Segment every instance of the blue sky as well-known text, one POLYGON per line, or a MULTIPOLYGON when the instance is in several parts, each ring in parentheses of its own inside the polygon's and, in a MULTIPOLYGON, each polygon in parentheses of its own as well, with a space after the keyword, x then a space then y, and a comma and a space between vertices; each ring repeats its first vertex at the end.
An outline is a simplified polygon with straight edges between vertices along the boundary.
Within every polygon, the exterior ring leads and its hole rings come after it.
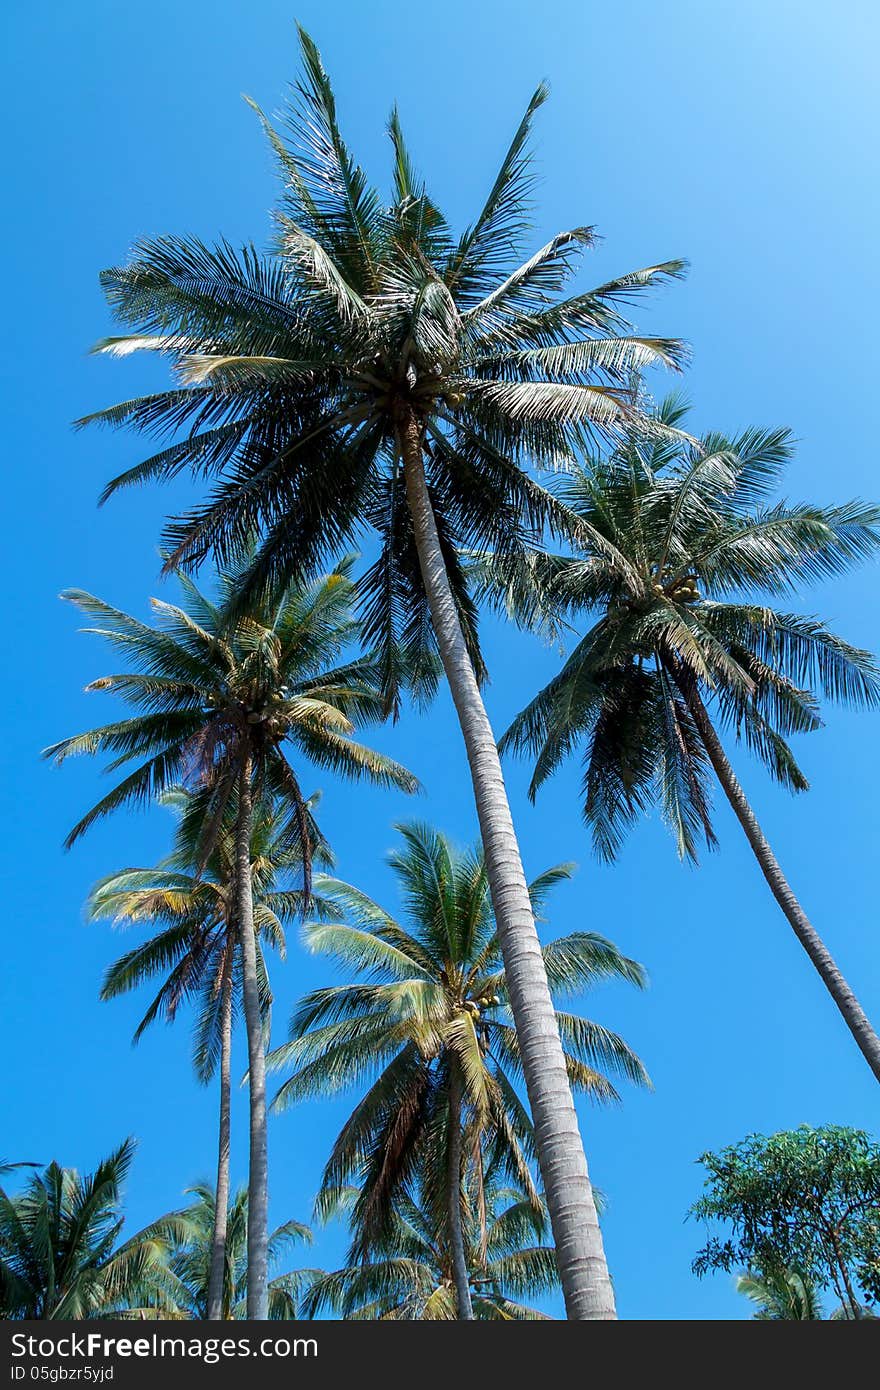
MULTIPOLYGON (((878 494, 875 425, 878 207, 876 54, 880 13, 866 0, 829 8, 812 0, 592 4, 449 0, 440 5, 262 0, 37 6, 17 0, 6 10, 6 322, 5 734, 2 744, 5 935, 0 1001, 4 1064, 0 1150, 8 1156, 89 1167, 129 1132, 141 1139, 127 1206, 137 1224, 180 1202, 183 1187, 213 1169, 215 1096, 190 1079, 185 1023, 128 1047, 140 1000, 99 1005, 98 978, 125 941, 83 921, 81 903, 95 878, 125 864, 150 863, 166 850, 169 826, 163 812, 114 819, 65 856, 62 835, 100 790, 99 768, 84 762, 57 772, 37 760, 41 746, 103 717, 106 706, 80 692, 107 660, 56 594, 81 585, 139 614, 159 585, 155 540, 174 493, 132 492, 97 511, 100 485, 138 456, 136 440, 70 430, 73 417, 159 383, 155 366, 89 359, 86 348, 110 328, 96 280, 100 267, 121 261, 137 235, 169 231, 265 242, 274 187, 270 159, 242 91, 272 110, 295 70, 294 14, 316 37, 335 82, 346 135, 377 180, 389 166, 383 123, 396 98, 416 157, 454 221, 472 216, 535 83, 547 76, 554 96, 537 123, 541 187, 534 246, 562 227, 594 222, 604 238, 587 269, 592 279, 678 255, 691 260, 690 278, 656 298, 639 322, 694 344, 686 385, 700 429, 789 424, 801 441, 789 495, 828 502, 878 494)), ((598 929, 649 967, 648 993, 603 988, 584 1004, 592 1016, 622 1032, 645 1059, 656 1087, 613 1110, 580 1109, 593 1178, 609 1197, 605 1236, 623 1318, 735 1318, 747 1315, 724 1275, 698 1283, 688 1270, 700 1233, 683 1218, 700 1185, 696 1155, 755 1131, 830 1121, 880 1130, 876 1086, 777 910, 726 807, 717 809, 721 849, 696 872, 682 867, 657 820, 639 827, 615 869, 592 864, 576 808, 577 768, 567 769, 530 808, 524 767, 511 765, 508 777, 528 871, 576 858, 580 873, 558 892, 550 930, 598 929)), ((875 1020, 880 1018, 875 892, 877 717, 831 710, 827 729, 799 749, 814 789, 794 802, 739 756, 743 780, 796 889, 875 1020)), ((467 841, 476 831, 464 756, 446 697, 425 724, 413 715, 378 739, 417 772, 428 792, 422 800, 328 785, 322 812, 344 875, 393 907, 393 885, 383 862, 395 820, 417 814, 467 841)), ((309 1105, 271 1123, 272 1215, 307 1219, 322 1161, 346 1111, 344 1101, 309 1105)), ((486 625, 490 715, 499 731, 554 668, 557 655, 495 624, 486 625)), ((877 573, 875 568, 802 597, 856 643, 880 649, 877 573)), ((327 970, 295 945, 274 975, 278 1040, 297 995, 327 980, 327 970)), ((245 1179, 245 1097, 236 1096, 235 1178, 245 1179)), ((343 1249, 338 1231, 320 1235, 315 1258, 330 1267, 343 1249)))

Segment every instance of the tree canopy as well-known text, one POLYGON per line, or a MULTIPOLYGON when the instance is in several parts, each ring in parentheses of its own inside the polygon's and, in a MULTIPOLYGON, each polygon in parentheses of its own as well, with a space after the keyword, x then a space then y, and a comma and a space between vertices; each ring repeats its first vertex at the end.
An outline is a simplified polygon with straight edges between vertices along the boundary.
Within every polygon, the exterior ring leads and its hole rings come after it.
POLYGON ((805 1125, 768 1136, 753 1134, 717 1153, 705 1152, 700 1159, 707 1172, 704 1195, 691 1207, 689 1214, 703 1222, 728 1228, 726 1233, 713 1233, 694 1259, 693 1268, 698 1277, 715 1270, 745 1268, 768 1280, 792 1270, 821 1288, 830 1286, 855 1317, 862 1302, 875 1303, 880 1297, 880 1146, 861 1130, 831 1125, 815 1128, 805 1125))

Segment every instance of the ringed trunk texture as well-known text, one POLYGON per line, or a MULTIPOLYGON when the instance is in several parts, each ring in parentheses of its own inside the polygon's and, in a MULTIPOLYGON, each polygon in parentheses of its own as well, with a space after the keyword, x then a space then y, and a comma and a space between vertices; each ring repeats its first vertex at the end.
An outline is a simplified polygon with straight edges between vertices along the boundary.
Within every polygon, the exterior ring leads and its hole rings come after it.
POLYGON ((248 1048, 250 1125, 247 1241, 248 1266, 247 1285, 247 1318, 266 1321, 268 1313, 268 1175, 265 1064, 256 965, 256 941, 254 927, 251 864, 252 813, 251 758, 247 755, 243 758, 239 781, 239 804, 236 828, 236 863, 239 931, 241 940, 243 999, 248 1048))
POLYGON ((713 768, 732 808, 739 821, 772 893, 843 1017, 856 1043, 876 1078, 880 1082, 880 1040, 849 985, 818 933, 810 922, 783 873, 729 762, 703 702, 696 691, 684 688, 684 693, 713 768))
POLYGON ((582 1143, 548 984, 495 740, 468 653, 448 579, 424 471, 420 428, 411 410, 400 418, 400 434, 407 499, 434 630, 467 750, 492 901, 536 1137, 537 1154, 547 1200, 567 1315, 570 1320, 608 1320, 616 1318, 615 1304, 582 1143))
POLYGON ((233 942, 228 943, 222 979, 221 1019, 220 1096, 217 1175, 215 1191, 215 1212, 212 1239, 210 1270, 206 1313, 208 1320, 222 1320, 224 1316, 223 1299, 229 1195, 231 1066, 232 1002, 232 972, 233 942))
POLYGON ((462 1104, 462 1080, 457 1058, 449 1055, 449 1106, 447 1162, 447 1202, 450 1249, 456 1293, 457 1319, 462 1320, 474 1320, 462 1226, 461 1197, 462 1157, 461 1116, 462 1104))

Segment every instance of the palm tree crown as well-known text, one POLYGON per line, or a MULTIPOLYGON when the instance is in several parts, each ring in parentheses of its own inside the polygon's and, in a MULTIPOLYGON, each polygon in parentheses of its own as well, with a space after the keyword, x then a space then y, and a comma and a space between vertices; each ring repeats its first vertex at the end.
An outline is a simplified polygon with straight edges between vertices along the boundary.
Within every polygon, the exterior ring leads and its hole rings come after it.
POLYGON ((224 607, 239 584, 236 570, 220 575, 218 604, 205 597, 187 577, 180 576, 185 602, 180 606, 153 599, 157 622, 152 627, 80 590, 64 594, 99 625, 92 629, 125 654, 130 670, 93 681, 87 689, 113 692, 137 712, 132 716, 63 740, 45 751, 59 763, 73 754, 103 752, 113 755, 110 771, 140 760, 140 764, 78 822, 67 839, 71 844, 95 821, 127 802, 146 803, 179 783, 212 792, 211 801, 202 807, 202 851, 207 854, 234 795, 243 757, 251 759, 261 789, 293 807, 292 833, 299 842, 307 871, 312 844, 308 806, 287 750, 293 748, 319 767, 414 791, 416 780, 398 764, 352 739, 352 720, 381 718, 382 710, 375 683, 375 665, 368 657, 339 663, 357 631, 352 612, 351 560, 345 560, 326 577, 286 589, 273 603, 265 602, 230 623, 224 607))
POLYGON ((457 237, 414 170, 395 110, 388 125, 393 153, 391 201, 384 203, 340 136, 331 85, 312 40, 300 30, 303 69, 280 135, 262 118, 278 160, 283 183, 274 256, 171 236, 139 242, 130 264, 103 272, 102 283, 114 314, 134 333, 102 341, 98 349, 117 356, 148 348, 168 356, 178 381, 174 389, 126 401, 83 420, 134 429, 163 439, 163 448, 109 483, 105 496, 124 486, 191 472, 216 479, 209 499, 171 524, 166 535, 173 565, 191 564, 212 550, 225 564, 249 534, 259 531, 265 540, 241 592, 303 575, 339 549, 363 523, 379 532, 381 553, 364 581, 367 639, 382 649, 388 693, 398 695, 397 653, 423 654, 432 634, 401 469, 401 421, 413 415, 423 438, 429 488, 458 613, 474 654, 473 611, 455 548, 464 543, 521 546, 562 509, 527 477, 527 464, 554 465, 571 457, 585 431, 612 429, 634 414, 630 372, 655 363, 678 365, 682 346, 667 338, 634 336, 620 309, 645 289, 681 272, 679 260, 650 266, 566 298, 561 292, 594 232, 585 226, 562 232, 521 263, 534 178, 528 144, 532 118, 548 95, 543 84, 534 94, 483 207, 470 227, 457 237))
MULTIPOLYGON (((418 1164, 441 1204, 450 1131, 459 1128, 450 1111, 450 1093, 456 1074, 462 1081, 464 1147, 456 1189, 469 1169, 479 1176, 487 1139, 491 1162, 536 1197, 528 1163, 535 1153, 532 1123, 516 1089, 522 1070, 517 1036, 509 1018, 508 994, 481 851, 458 852, 437 831, 419 824, 399 827, 404 845, 388 858, 402 890, 408 920, 403 926, 357 888, 322 876, 316 882, 323 899, 345 913, 345 922, 314 922, 305 927, 308 948, 327 954, 364 977, 363 981, 324 988, 307 995, 291 1020, 291 1042, 276 1049, 267 1060, 271 1069, 293 1068, 275 1099, 280 1108, 312 1095, 325 1095, 374 1079, 338 1137, 324 1173, 318 1204, 323 1211, 353 1182, 360 1191, 352 1210, 353 1259, 368 1252, 393 1217, 391 1198, 408 1181, 418 1164)), ((647 1079, 642 1065, 620 1036, 575 1014, 556 1011, 572 1085, 600 1100, 616 1098, 615 1086, 600 1068, 607 1068, 643 1085, 647 1079)), ((583 932, 561 938, 544 946, 543 957, 551 987, 557 997, 574 994, 604 979, 622 979, 641 987, 644 970, 601 936, 583 932)), ((553 885, 570 876, 571 866, 560 865, 538 877, 529 889, 537 911, 553 885)))
MULTIPOLYGON (((310 1317, 329 1309, 345 1320, 455 1320, 456 1304, 447 1228, 431 1200, 425 1200, 417 1182, 395 1195, 387 1231, 380 1245, 360 1262, 313 1280, 303 1299, 303 1311, 310 1317)), ((542 1202, 501 1179, 497 1170, 484 1174, 479 1221, 475 1204, 466 1227, 466 1254, 475 1320, 538 1320, 548 1316, 522 1301, 557 1290, 559 1278, 553 1247, 546 1241, 549 1225, 542 1202)), ((341 1208, 354 1199, 354 1192, 342 1193, 341 1208)))
MULTIPOLYGON (((206 864, 200 868, 199 861, 204 815, 203 797, 175 789, 161 799, 179 815, 174 852, 155 868, 128 868, 103 878, 92 890, 87 908, 91 920, 110 919, 115 925, 160 928, 154 935, 123 955, 107 969, 101 989, 101 999, 112 999, 160 976, 161 985, 136 1030, 135 1042, 159 1016, 173 1022, 183 1001, 195 1001, 194 1066, 201 1081, 211 1079, 219 1056, 224 982, 229 977, 236 1011, 240 1007, 241 973, 235 883, 233 826, 225 822, 215 839, 206 864)), ((262 945, 271 945, 283 959, 286 949, 284 925, 301 914, 304 904, 301 848, 289 831, 289 817, 279 805, 260 804, 256 809, 252 837, 252 879, 254 887, 254 920, 258 933, 257 963, 262 1006, 267 1027, 271 995, 262 945)), ((312 819, 310 837, 323 864, 330 855, 312 819)))
POLYGON ((736 1291, 750 1300, 756 1310, 752 1315, 755 1320, 822 1320, 823 1314, 819 1292, 813 1280, 795 1270, 784 1269, 763 1275, 750 1270, 736 1278, 736 1291))
MULTIPOLYGON (((212 1237, 215 1224, 215 1198, 212 1186, 200 1182, 189 1190, 193 1199, 189 1205, 165 1218, 173 1222, 177 1234, 170 1254, 169 1265, 175 1279, 174 1296, 176 1315, 201 1320, 207 1316, 212 1237)), ((248 1196, 243 1187, 231 1197, 227 1217, 221 1319, 241 1319, 246 1316, 248 1196)), ((301 1316, 300 1301, 303 1291, 321 1271, 296 1270, 274 1274, 268 1284, 268 1316, 270 1320, 291 1320, 301 1316)), ((311 1244, 313 1237, 309 1226, 290 1219, 269 1234, 269 1260, 276 1268, 283 1255, 291 1246, 301 1243, 311 1244)))
MULTIPOLYGON (((821 621, 768 606, 767 596, 794 594, 805 582, 845 572, 880 547, 880 511, 857 501, 829 508, 771 500, 793 448, 787 431, 750 429, 734 439, 715 434, 684 448, 632 439, 606 459, 577 466, 561 487, 566 502, 599 537, 584 555, 538 557, 528 572, 500 560, 489 563, 489 583, 521 611, 593 615, 594 620, 560 671, 510 726, 501 747, 529 750, 535 757, 531 795, 579 745, 584 751, 583 813, 600 857, 613 859, 629 826, 657 798, 683 855, 695 858, 700 836, 713 843, 706 748, 695 716, 693 695, 711 700, 721 721, 756 754, 774 778, 795 791, 807 786, 787 739, 820 726, 819 696, 863 706, 880 701, 880 676, 871 655, 843 641, 821 621)), ((678 424, 683 408, 672 399, 659 412, 667 424, 678 424)))
POLYGON ((140 1310, 171 1307, 166 1256, 178 1227, 171 1218, 119 1243, 124 1220, 120 1208, 121 1189, 131 1165, 135 1144, 130 1138, 99 1164, 93 1173, 82 1175, 55 1162, 29 1178, 22 1192, 10 1196, 0 1187, 0 1314, 3 1318, 56 1319, 138 1315, 140 1310))

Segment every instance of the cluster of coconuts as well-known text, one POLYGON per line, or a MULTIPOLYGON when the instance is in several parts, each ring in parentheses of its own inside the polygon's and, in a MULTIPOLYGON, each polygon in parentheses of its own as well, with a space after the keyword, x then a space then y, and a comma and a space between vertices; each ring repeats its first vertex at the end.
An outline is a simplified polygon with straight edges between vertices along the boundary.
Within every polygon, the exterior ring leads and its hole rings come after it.
POLYGON ((654 592, 659 598, 668 599, 678 603, 692 603, 697 601, 701 598, 695 575, 686 575, 668 588, 655 580, 652 586, 654 592))
MULTIPOLYGON (((477 1020, 481 1015, 481 1006, 472 1000, 466 1000, 463 1004, 463 1009, 468 1012, 477 1020)), ((486 1007, 494 1007, 500 1004, 500 997, 496 994, 484 997, 481 1001, 482 1005, 486 1007)))

